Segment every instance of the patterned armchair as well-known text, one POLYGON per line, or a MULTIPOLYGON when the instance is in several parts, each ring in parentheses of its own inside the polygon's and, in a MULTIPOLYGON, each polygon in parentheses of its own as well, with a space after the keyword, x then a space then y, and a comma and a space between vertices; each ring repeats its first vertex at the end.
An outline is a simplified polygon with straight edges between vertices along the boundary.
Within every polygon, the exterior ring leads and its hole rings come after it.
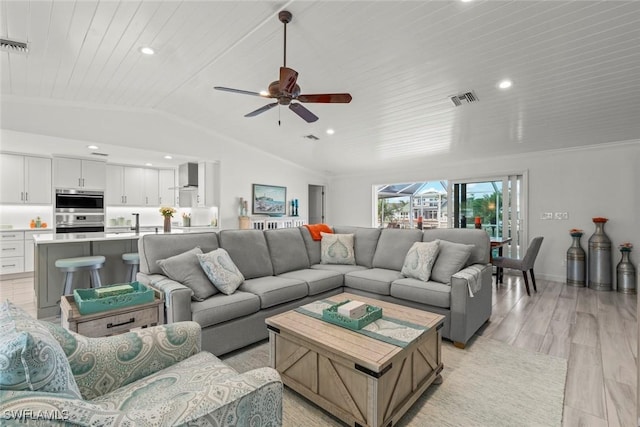
POLYGON ((200 326, 194 322, 182 322, 143 329, 107 338, 87 338, 50 323, 33 319, 18 307, 8 302, 0 304, 0 425, 26 425, 137 426, 163 426, 186 425, 211 426, 280 426, 282 422, 282 384, 278 373, 270 368, 262 368, 240 374, 209 353, 200 351, 200 326))

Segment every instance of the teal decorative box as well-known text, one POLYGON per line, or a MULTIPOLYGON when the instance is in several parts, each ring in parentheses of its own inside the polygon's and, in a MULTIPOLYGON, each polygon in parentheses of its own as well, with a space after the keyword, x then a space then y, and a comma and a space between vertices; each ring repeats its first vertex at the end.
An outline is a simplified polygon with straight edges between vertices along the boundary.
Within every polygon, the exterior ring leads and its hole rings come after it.
POLYGON ((359 318, 352 319, 338 313, 338 307, 347 303, 351 300, 346 300, 323 310, 322 319, 330 323, 353 330, 357 330, 361 329, 370 323, 381 318, 382 316, 382 308, 374 306, 367 305, 367 313, 359 318))
MULTIPOLYGON (((134 287, 134 292, 125 294, 116 295, 100 298, 96 297, 95 289, 75 289, 73 295, 80 314, 84 315, 91 314, 112 309, 116 309, 146 303, 154 301, 154 291, 138 282, 126 283, 134 287)), ((115 284, 109 286, 118 286, 123 284, 115 284)))

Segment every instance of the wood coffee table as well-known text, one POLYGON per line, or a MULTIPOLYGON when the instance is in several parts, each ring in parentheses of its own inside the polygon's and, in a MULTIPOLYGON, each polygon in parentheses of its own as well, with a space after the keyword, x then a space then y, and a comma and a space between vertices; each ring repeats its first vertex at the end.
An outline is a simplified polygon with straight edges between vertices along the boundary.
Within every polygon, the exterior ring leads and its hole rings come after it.
POLYGON ((351 294, 344 293, 326 299, 338 302, 348 299, 360 301, 383 308, 383 316, 411 322, 430 328, 405 348, 387 343, 295 311, 290 311, 265 319, 269 330, 270 365, 280 373, 284 384, 350 425, 383 426, 394 425, 428 387, 436 381, 442 381, 441 338, 440 330, 445 316, 351 294))

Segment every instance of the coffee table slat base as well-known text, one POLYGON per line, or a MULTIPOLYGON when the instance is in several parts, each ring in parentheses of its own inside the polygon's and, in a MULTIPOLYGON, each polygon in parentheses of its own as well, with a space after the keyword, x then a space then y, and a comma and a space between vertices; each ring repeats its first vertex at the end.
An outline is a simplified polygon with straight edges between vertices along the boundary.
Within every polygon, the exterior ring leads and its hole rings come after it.
MULTIPOLYGON (((348 424, 378 427, 396 423, 418 398, 432 383, 441 381, 441 372, 443 368, 441 357, 441 336, 438 328, 432 328, 424 333, 417 341, 395 354, 377 372, 352 361, 333 351, 330 342, 319 342, 310 337, 306 339, 297 331, 293 335, 283 328, 269 329, 271 366, 280 372, 284 384, 348 424)), ((371 345, 375 345, 376 340, 372 339, 371 345)), ((343 333, 352 333, 346 329, 343 333)))

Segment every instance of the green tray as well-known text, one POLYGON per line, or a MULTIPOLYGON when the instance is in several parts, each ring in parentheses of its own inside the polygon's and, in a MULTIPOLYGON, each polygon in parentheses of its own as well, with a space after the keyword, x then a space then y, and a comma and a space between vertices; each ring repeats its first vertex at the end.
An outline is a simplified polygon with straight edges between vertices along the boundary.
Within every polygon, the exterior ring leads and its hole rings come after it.
POLYGON ((115 286, 125 284, 129 284, 134 288, 134 292, 130 293, 100 298, 96 297, 94 289, 75 289, 73 295, 80 314, 84 315, 141 304, 154 301, 154 291, 138 282, 122 283, 109 286, 115 286))
POLYGON ((367 313, 359 318, 352 319, 338 313, 338 307, 347 303, 351 300, 346 300, 323 310, 322 319, 327 322, 353 330, 357 330, 361 329, 370 323, 381 318, 382 316, 382 308, 374 306, 367 305, 367 313))

